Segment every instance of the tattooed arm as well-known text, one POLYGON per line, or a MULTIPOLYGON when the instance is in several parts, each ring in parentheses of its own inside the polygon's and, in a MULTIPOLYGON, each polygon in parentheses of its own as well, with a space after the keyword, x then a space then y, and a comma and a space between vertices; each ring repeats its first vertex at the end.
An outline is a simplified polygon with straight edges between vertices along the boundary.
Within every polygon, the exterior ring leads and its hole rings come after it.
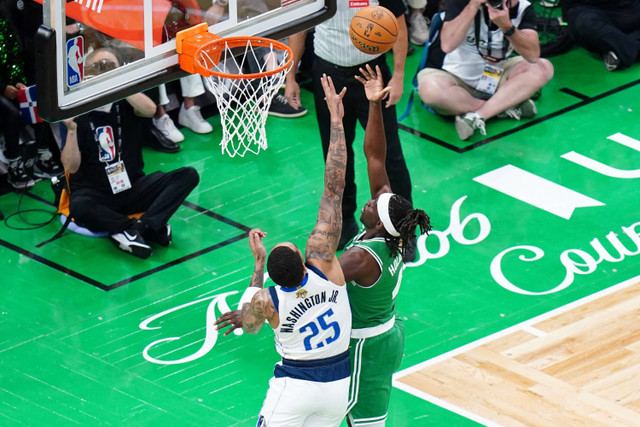
POLYGON ((245 332, 255 334, 260 330, 266 319, 273 328, 279 324, 279 316, 274 306, 270 295, 268 289, 263 289, 254 295, 250 304, 244 304, 242 308, 242 327, 245 332))
POLYGON ((217 330, 230 326, 224 335, 227 335, 237 328, 241 328, 248 333, 258 333, 266 318, 274 328, 279 322, 279 317, 273 305, 269 292, 263 289, 264 281, 264 270, 266 258, 266 250, 261 240, 267 235, 259 229, 252 229, 249 233, 249 244, 255 260, 251 282, 249 288, 241 300, 241 305, 240 309, 224 313, 216 320, 217 330), (255 293, 249 302, 242 304, 242 301, 250 296, 252 288, 255 293), (256 293, 255 289, 259 289, 256 293))
POLYGON ((345 136, 342 121, 344 114, 342 99, 347 91, 345 87, 337 94, 331 78, 323 74, 321 81, 331 118, 330 143, 325 164, 324 179, 324 190, 322 194, 316 224, 308 239, 305 254, 306 261, 317 267, 334 283, 340 285, 345 283, 342 271, 335 255, 341 232, 342 222, 342 198, 345 185, 345 175, 347 158, 345 136))

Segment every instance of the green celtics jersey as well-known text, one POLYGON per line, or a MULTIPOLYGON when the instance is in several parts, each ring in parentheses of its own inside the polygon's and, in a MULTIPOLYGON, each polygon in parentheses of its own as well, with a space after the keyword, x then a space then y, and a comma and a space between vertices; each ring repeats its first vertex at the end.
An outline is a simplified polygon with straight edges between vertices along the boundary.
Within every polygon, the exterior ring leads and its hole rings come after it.
POLYGON ((352 311, 352 328, 357 329, 376 326, 384 323, 392 318, 395 314, 395 300, 399 290, 402 278, 402 271, 404 267, 402 257, 399 253, 392 257, 383 237, 365 240, 361 240, 364 233, 364 229, 346 248, 357 247, 367 251, 377 262, 381 271, 381 275, 376 283, 370 287, 363 287, 352 281, 347 284, 349 299, 352 311))

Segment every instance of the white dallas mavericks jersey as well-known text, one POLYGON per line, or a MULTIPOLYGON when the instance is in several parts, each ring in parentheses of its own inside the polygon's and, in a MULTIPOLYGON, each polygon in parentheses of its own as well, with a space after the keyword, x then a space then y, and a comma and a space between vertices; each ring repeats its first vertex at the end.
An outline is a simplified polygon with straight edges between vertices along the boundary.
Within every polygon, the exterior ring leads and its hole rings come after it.
POLYGON ((351 315, 346 286, 339 286, 329 281, 321 271, 312 265, 306 264, 307 275, 301 285, 292 289, 275 286, 268 288, 270 292, 274 305, 279 314, 280 324, 274 329, 277 352, 285 359, 298 360, 310 360, 323 359, 342 354, 348 350, 349 341, 351 330, 351 315))

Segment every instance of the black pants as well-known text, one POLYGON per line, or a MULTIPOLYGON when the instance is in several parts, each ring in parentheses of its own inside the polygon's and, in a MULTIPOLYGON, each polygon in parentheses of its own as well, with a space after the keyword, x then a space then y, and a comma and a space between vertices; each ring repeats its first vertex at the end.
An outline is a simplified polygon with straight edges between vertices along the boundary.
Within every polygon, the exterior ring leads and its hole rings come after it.
POLYGON ((25 144, 35 138, 27 132, 27 126, 24 122, 18 106, 9 99, 4 96, 0 95, 0 121, 4 133, 5 141, 5 148, 4 153, 7 159, 14 159, 22 156, 23 154, 20 144, 21 135, 25 144))
POLYGON ((160 230, 168 221, 188 195, 199 182, 199 175, 193 167, 184 167, 167 173, 158 171, 137 180, 130 189, 117 194, 107 193, 89 188, 76 188, 71 191, 69 208, 71 216, 79 223, 93 231, 106 231, 110 234, 115 234, 131 227, 135 224, 136 220, 128 217, 129 214, 144 212, 140 221, 153 230, 160 230))
POLYGON ((58 149, 49 123, 42 122, 30 125, 25 124, 19 108, 14 102, 4 96, 0 95, 0 123, 4 132, 5 142, 4 154, 7 159, 12 160, 20 157, 27 164, 31 161, 30 167, 32 168, 38 149, 49 149, 57 161, 59 157, 58 149))
POLYGON ((640 1, 636 1, 629 6, 617 7, 575 6, 568 10, 566 16, 569 29, 573 38, 587 49, 599 54, 604 54, 612 50, 618 57, 623 67, 629 67, 640 59, 640 1))
MULTIPOLYGON (((353 218, 357 208, 356 201, 356 192, 353 143, 355 138, 356 128, 358 121, 364 129, 368 121, 369 103, 366 97, 363 84, 354 78, 354 75, 359 74, 358 67, 339 67, 316 57, 312 71, 313 77, 314 97, 318 124, 322 142, 325 159, 328 151, 330 140, 330 114, 326 104, 320 79, 323 73, 331 77, 337 93, 341 91, 343 87, 347 87, 347 91, 343 99, 344 113, 343 123, 345 132, 347 156, 346 185, 342 202, 343 221, 348 221, 353 218)), ((404 158, 398 133, 398 126, 395 106, 386 109, 383 104, 382 111, 387 144, 386 167, 393 192, 401 195, 411 202, 411 182, 404 158)), ((375 65, 379 65, 383 76, 384 84, 387 84, 392 76, 384 55, 368 63, 375 71, 375 65)))

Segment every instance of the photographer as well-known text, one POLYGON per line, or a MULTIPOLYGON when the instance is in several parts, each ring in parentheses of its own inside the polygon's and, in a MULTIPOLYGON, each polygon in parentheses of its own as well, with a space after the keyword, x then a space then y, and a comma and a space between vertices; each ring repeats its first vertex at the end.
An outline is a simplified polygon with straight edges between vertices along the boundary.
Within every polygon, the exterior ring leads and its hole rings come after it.
POLYGON ((531 97, 553 77, 553 66, 548 60, 540 58, 540 48, 538 34, 536 30, 536 16, 532 5, 526 0, 449 0, 438 42, 431 45, 427 66, 418 74, 419 94, 424 103, 441 115, 456 115, 455 125, 460 139, 467 140, 478 130, 482 135, 486 134, 485 121, 495 116, 515 119, 528 118, 538 113, 531 97), (519 56, 510 56, 515 51, 519 56))

